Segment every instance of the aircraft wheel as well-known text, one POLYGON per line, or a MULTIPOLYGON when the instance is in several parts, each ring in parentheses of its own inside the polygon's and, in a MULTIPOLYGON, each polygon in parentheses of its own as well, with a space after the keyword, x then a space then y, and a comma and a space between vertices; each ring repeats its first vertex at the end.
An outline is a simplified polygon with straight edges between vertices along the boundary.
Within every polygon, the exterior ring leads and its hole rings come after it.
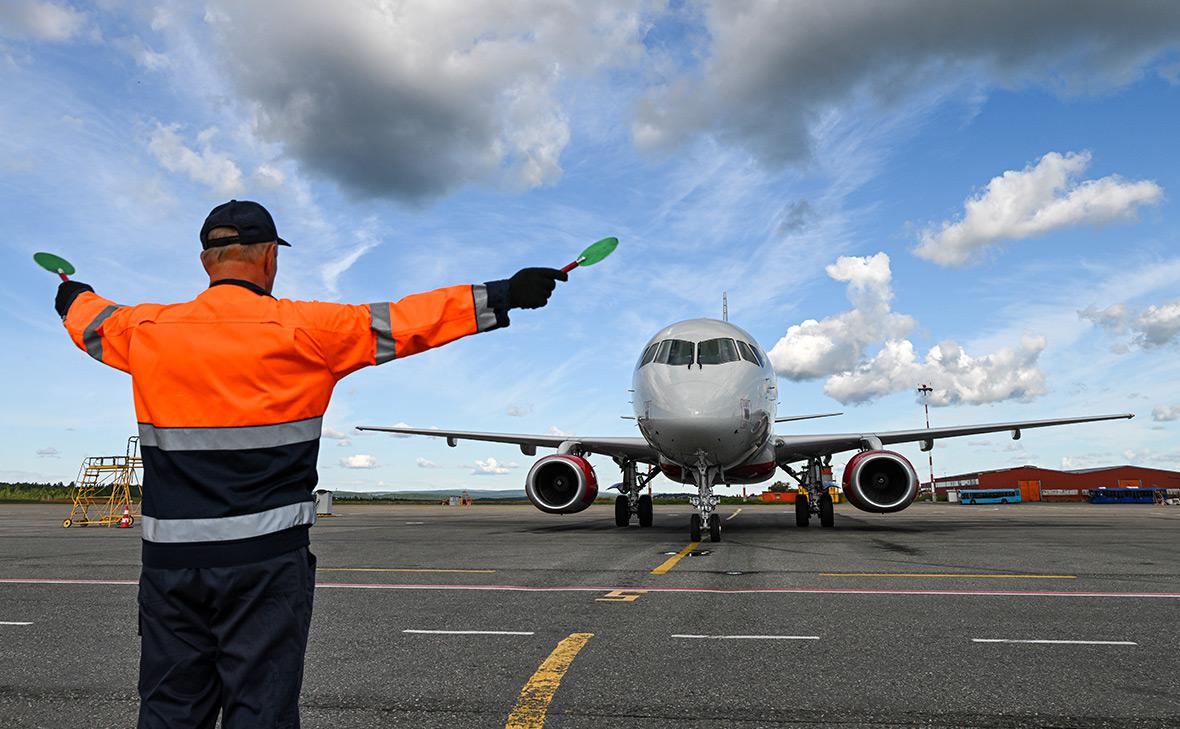
POLYGON ((808 527, 810 516, 809 501, 806 495, 801 494, 797 494, 795 501, 795 518, 797 527, 808 527))
POLYGON ((820 497, 819 506, 819 514, 821 527, 829 528, 834 526, 834 511, 833 502, 830 494, 825 493, 820 497))
POLYGON ((714 513, 710 515, 708 522, 710 538, 712 542, 721 542, 721 520, 719 515, 714 513))
POLYGON ((68 528, 73 524, 72 519, 68 518, 67 517, 64 521, 63 519, 62 527, 64 528, 68 528))
POLYGON ((701 541, 701 518, 699 514, 692 514, 690 521, 690 542, 697 542, 701 541))
POLYGON ((653 522, 653 511, 652 498, 646 494, 639 497, 637 508, 639 525, 642 528, 651 527, 653 522))
POLYGON ((615 516, 615 523, 617 527, 625 527, 629 525, 630 517, 630 513, 628 499, 625 495, 620 495, 616 497, 614 508, 615 516))

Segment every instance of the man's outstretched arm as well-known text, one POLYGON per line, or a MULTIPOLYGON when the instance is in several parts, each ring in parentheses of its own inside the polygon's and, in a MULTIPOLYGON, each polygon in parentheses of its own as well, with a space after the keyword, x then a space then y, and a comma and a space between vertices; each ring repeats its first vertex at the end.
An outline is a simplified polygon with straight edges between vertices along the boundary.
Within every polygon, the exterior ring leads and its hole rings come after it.
POLYGON ((96 294, 91 286, 77 281, 67 281, 60 284, 55 301, 55 307, 72 341, 81 349, 98 361, 125 372, 129 371, 128 352, 129 333, 128 328, 130 310, 96 294))
POLYGON ((558 281, 568 280, 567 274, 555 269, 531 268, 520 271, 510 279, 483 284, 454 286, 408 296, 394 302, 377 302, 366 305, 342 305, 313 302, 300 303, 320 331, 317 337, 326 360, 336 375, 342 377, 365 366, 384 363, 435 348, 469 335, 505 327, 509 325, 508 310, 515 308, 540 308, 546 304, 558 281))

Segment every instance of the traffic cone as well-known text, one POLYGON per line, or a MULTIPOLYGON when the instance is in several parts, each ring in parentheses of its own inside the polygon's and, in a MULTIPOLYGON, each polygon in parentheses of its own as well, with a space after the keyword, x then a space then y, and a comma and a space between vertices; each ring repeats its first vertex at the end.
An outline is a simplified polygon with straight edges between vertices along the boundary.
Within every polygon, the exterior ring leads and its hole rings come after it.
POLYGON ((118 528, 131 528, 131 517, 129 512, 129 508, 125 506, 122 516, 118 524, 118 528))

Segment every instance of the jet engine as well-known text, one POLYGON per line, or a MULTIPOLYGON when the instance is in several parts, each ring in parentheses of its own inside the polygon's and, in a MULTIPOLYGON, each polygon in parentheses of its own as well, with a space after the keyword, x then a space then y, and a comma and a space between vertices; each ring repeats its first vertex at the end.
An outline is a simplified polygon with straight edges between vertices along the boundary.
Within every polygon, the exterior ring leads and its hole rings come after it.
POLYGON ((846 465, 843 474, 843 488, 845 496, 852 505, 861 510, 880 513, 896 512, 905 509, 915 500, 918 490, 918 477, 911 463, 904 457, 892 451, 876 450, 858 453, 846 465))
POLYGON ((526 480, 526 494, 533 505, 543 512, 561 514, 581 512, 592 504, 598 493, 598 485, 595 473, 589 462, 582 457, 570 455, 549 455, 538 460, 529 471, 526 480))

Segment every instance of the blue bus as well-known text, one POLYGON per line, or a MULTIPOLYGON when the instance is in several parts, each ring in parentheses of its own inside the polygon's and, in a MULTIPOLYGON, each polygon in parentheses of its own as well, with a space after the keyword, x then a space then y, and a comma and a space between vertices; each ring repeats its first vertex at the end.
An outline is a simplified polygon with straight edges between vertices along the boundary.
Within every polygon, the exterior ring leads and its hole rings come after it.
POLYGON ((1129 503, 1150 504, 1154 503, 1160 498, 1156 495, 1163 491, 1162 496, 1166 498, 1167 489, 1149 487, 1141 488, 1095 488, 1090 491, 1089 503, 1096 504, 1129 503))
POLYGON ((961 489, 959 492, 960 502, 964 504, 997 504, 1016 503, 1021 502, 1020 489, 961 489))

